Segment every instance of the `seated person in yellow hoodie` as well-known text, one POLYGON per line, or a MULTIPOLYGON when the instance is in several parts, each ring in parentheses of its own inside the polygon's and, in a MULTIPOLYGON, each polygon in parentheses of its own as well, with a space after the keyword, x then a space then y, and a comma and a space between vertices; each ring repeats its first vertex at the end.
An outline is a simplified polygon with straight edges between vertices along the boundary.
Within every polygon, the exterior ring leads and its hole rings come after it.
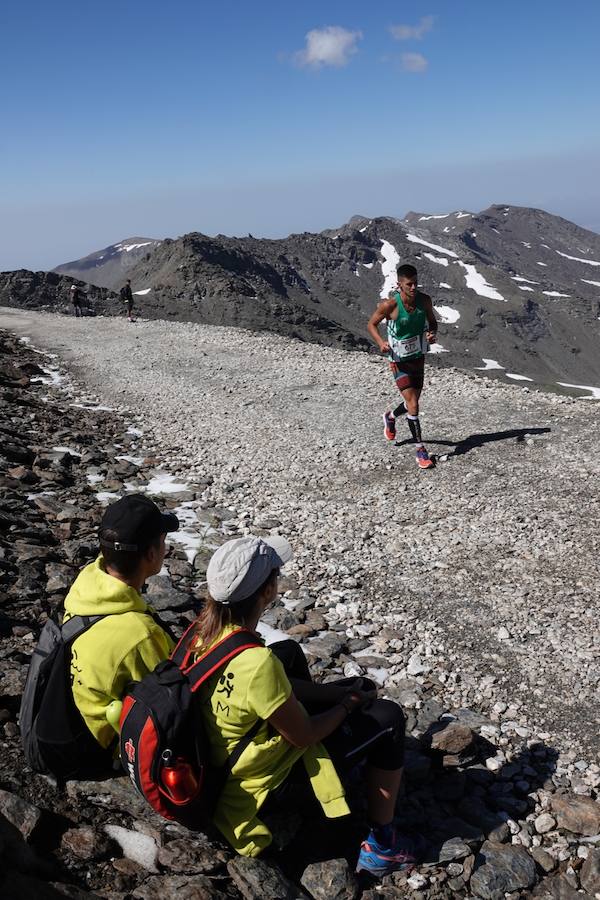
POLYGON ((74 701, 88 728, 105 753, 99 753, 98 768, 102 762, 109 768, 116 734, 107 717, 107 709, 113 701, 120 701, 129 682, 140 680, 168 656, 173 646, 172 640, 154 618, 141 593, 145 580, 160 571, 165 555, 165 538, 167 533, 178 530, 179 522, 175 514, 163 513, 148 497, 131 493, 109 506, 104 513, 99 530, 100 556, 81 571, 65 599, 65 621, 74 616, 104 616, 73 642, 71 653, 71 679, 74 701))
MULTIPOLYGON (((326 817, 335 818, 349 814, 341 779, 359 763, 366 762, 366 791, 371 830, 361 847, 357 868, 378 876, 414 864, 415 842, 395 829, 393 822, 403 766, 404 720, 401 708, 392 701, 376 699, 375 684, 367 679, 346 679, 328 684, 313 683, 303 651, 295 641, 289 640, 244 650, 199 689, 197 697, 215 765, 222 765, 243 736, 261 719, 262 724, 233 767, 217 803, 213 821, 234 848, 242 855, 257 856, 272 842, 270 831, 258 815, 269 795, 282 786, 298 762, 302 766, 326 817)), ((258 538, 250 536, 228 541, 212 556, 207 569, 208 597, 196 624, 195 654, 199 656, 238 627, 255 630, 262 613, 276 600, 279 570, 293 555, 288 541, 281 537, 258 538)))

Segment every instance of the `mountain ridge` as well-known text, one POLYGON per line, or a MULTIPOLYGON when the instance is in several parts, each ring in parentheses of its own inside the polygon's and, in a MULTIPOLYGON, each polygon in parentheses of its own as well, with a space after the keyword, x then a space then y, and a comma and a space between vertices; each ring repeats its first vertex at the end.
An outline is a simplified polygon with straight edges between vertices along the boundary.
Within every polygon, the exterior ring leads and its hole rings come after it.
MULTIPOLYGON (((495 204, 478 213, 461 210, 443 214, 410 212, 403 218, 354 216, 338 228, 295 234, 279 239, 215 236, 192 232, 175 239, 132 238, 73 262, 43 276, 1 276, 0 301, 10 305, 47 303, 65 306, 70 278, 109 281, 114 290, 129 276, 144 316, 266 330, 320 343, 354 349, 367 349, 366 323, 380 297, 394 285, 383 273, 394 271, 399 260, 416 264, 423 289, 432 295, 440 320, 439 363, 493 372, 499 377, 551 386, 563 383, 600 386, 600 362, 597 346, 600 335, 600 235, 539 209, 495 204), (45 283, 38 301, 30 299, 35 281, 45 283), (66 279, 50 291, 50 278, 66 279)), ((100 311, 110 314, 122 309, 107 286, 92 289, 100 311)))

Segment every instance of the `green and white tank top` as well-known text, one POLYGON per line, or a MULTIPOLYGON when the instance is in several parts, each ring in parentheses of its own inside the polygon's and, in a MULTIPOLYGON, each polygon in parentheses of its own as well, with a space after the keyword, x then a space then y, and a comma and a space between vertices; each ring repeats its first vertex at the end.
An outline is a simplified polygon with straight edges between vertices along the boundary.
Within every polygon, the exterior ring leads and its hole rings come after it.
POLYGON ((408 313, 402 301, 400 292, 395 292, 393 297, 396 301, 398 312, 397 319, 387 319, 387 338, 391 351, 390 358, 394 361, 408 359, 415 359, 423 355, 427 350, 427 343, 425 335, 427 320, 419 292, 415 299, 415 311, 408 313))

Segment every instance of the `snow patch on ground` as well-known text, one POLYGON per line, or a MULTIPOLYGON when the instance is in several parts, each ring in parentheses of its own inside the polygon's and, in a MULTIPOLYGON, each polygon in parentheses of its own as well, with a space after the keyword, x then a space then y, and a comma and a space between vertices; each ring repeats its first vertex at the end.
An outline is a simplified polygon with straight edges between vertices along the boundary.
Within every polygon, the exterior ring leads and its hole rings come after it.
POLYGON ((534 289, 528 286, 524 285, 520 285, 518 286, 521 291, 534 292, 534 289))
POLYGON ((582 398, 580 399, 593 400, 600 400, 600 388, 596 387, 575 384, 565 383, 558 382, 557 384, 564 387, 571 388, 588 391, 591 393, 591 396, 582 398))
POLYGON ((127 429, 126 433, 131 435, 138 436, 138 437, 143 435, 143 430, 134 426, 129 426, 127 429))
POLYGON ((81 453, 67 446, 56 446, 51 448, 54 451, 61 452, 65 452, 75 457, 81 457, 81 453))
POLYGON ((380 294, 380 298, 387 299, 390 292, 394 290, 397 284, 397 278, 396 271, 400 261, 400 257, 394 246, 389 242, 385 240, 381 240, 382 247, 380 252, 383 258, 381 265, 384 282, 380 294))
POLYGON ((600 282, 598 281, 584 279, 580 279, 582 282, 590 285, 600 287, 600 282))
POLYGON ((552 297, 564 298, 568 298, 571 296, 566 294, 555 291, 543 291, 542 293, 547 296, 552 297))
POLYGON ((511 276, 511 279, 517 282, 523 282, 523 283, 539 285, 540 283, 536 281, 530 280, 522 276, 511 276))
POLYGON ((543 267, 547 267, 547 264, 539 261, 535 263, 538 264, 536 265, 543 267))
POLYGON ((459 219, 463 218, 464 217, 469 217, 472 215, 468 213, 465 213, 461 211, 456 214, 456 218, 459 219))
POLYGON ((440 282, 439 285, 440 288, 451 289, 451 285, 447 283, 443 282, 440 282))
POLYGON ((410 242, 419 244, 428 247, 428 248, 445 254, 453 258, 457 258, 457 254, 452 251, 437 245, 431 243, 421 239, 411 233, 407 233, 407 238, 410 242))
POLYGON ((475 291, 478 295, 492 299, 507 302, 503 296, 492 286, 487 283, 482 275, 477 271, 475 266, 458 261, 458 264, 467 271, 465 277, 467 287, 475 291))
POLYGON ((447 258, 443 257, 439 257, 427 252, 423 252, 423 256, 432 261, 439 264, 447 267, 449 263, 447 258))
POLYGON ((105 480, 103 475, 98 474, 87 474, 88 483, 92 485, 100 483, 105 480))
POLYGON ((40 383, 49 386, 58 386, 63 383, 64 379, 58 369, 44 366, 39 366, 45 374, 45 376, 39 376, 30 378, 31 383, 40 383))
POLYGON ((426 221, 436 219, 440 219, 447 218, 449 214, 442 214, 438 215, 421 216, 418 221, 426 221))
POLYGON ((153 289, 149 288, 144 289, 140 290, 134 292, 133 291, 134 295, 141 296, 146 295, 153 289))
POLYGON ((580 262, 588 265, 600 267, 600 262, 592 260, 568 255, 557 250, 555 252, 559 255, 570 260, 580 262))
POLYGON ((514 380, 531 382, 534 380, 530 378, 529 377, 513 373, 509 373, 507 372, 505 376, 514 380))
POLYGON ((434 306, 435 312, 439 314, 442 323, 447 324, 454 324, 460 317, 460 312, 450 307, 441 305, 439 306, 434 306))
POLYGON ((362 265, 366 268, 370 269, 373 267, 374 263, 372 262, 368 263, 362 263, 362 265))
POLYGON ((188 484, 176 481, 175 476, 162 472, 157 472, 157 474, 150 480, 146 486, 147 493, 155 495, 176 493, 189 490, 188 484))
POLYGON ((476 370, 480 371, 499 370, 504 370, 505 367, 501 366, 498 362, 492 359, 481 358, 485 365, 482 367, 476 367, 476 370))
POLYGON ((444 353, 449 351, 445 348, 438 342, 434 343, 435 344, 430 344, 428 349, 428 353, 435 354, 439 354, 444 353))

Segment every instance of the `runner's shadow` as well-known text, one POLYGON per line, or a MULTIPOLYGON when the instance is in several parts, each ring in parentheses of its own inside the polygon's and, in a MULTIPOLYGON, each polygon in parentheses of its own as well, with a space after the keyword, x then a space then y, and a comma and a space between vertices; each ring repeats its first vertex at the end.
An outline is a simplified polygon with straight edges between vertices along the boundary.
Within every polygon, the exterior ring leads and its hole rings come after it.
MULTIPOLYGON (((550 428, 543 428, 531 428, 513 429, 497 432, 473 434, 458 442, 432 439, 427 439, 425 444, 455 448, 447 457, 463 455, 488 443, 514 439, 519 442, 523 441, 529 436, 535 436, 552 432, 550 428)), ((398 447, 414 443, 411 437, 401 441, 395 441, 398 447)))

